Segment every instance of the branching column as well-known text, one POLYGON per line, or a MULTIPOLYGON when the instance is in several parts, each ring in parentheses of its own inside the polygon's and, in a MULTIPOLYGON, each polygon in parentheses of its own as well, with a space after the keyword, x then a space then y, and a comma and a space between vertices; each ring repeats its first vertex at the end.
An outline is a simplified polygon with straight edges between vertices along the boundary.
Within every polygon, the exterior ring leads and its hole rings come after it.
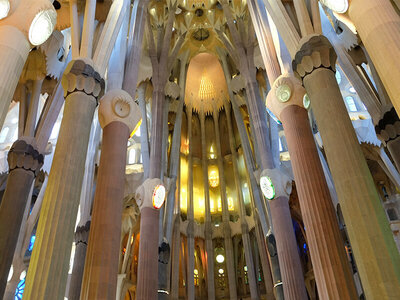
POLYGON ((104 88, 104 81, 94 69, 90 60, 73 60, 67 67, 62 81, 66 98, 63 118, 44 200, 37 231, 37 236, 29 268, 24 295, 24 299, 63 299, 65 290, 71 247, 73 240, 74 229, 80 198, 87 149, 93 115, 97 104, 97 98, 104 88))
POLYGON ((126 156, 126 144, 130 134, 140 119, 140 110, 128 93, 122 90, 112 90, 103 96, 100 102, 99 111, 99 122, 103 129, 102 148, 92 215, 91 227, 87 252, 82 286, 81 299, 114 299, 116 294, 118 269, 123 201, 124 191, 126 156))
POLYGON ((303 79, 303 83, 308 93, 321 136, 343 214, 352 247, 365 293, 368 299, 395 299, 400 297, 400 258, 391 231, 372 178, 341 95, 341 93, 335 78, 335 69, 336 55, 332 46, 324 36, 313 35, 302 43, 293 62, 293 70, 303 79))
POLYGON ((208 161, 206 145, 205 119, 205 115, 203 111, 202 111, 200 115, 200 121, 202 153, 202 164, 203 178, 205 201, 205 240, 207 263, 207 285, 208 299, 215 300, 215 291, 214 268, 214 249, 212 239, 212 228, 210 206, 210 201, 208 177, 208 161))
POLYGON ((354 285, 349 263, 346 256, 343 240, 340 234, 335 212, 330 195, 311 129, 307 111, 303 105, 303 96, 307 97, 300 81, 293 76, 283 75, 276 80, 267 98, 267 105, 276 116, 282 120, 290 154, 293 171, 299 196, 300 205, 306 231, 309 248, 319 295, 322 299, 357 299, 357 293, 354 285))
POLYGON ((8 154, 9 173, 7 181, 6 189, 2 198, 0 209, 0 297, 3 296, 7 283, 7 279, 12 262, 17 243, 23 217, 34 178, 43 164, 43 155, 38 153, 35 141, 33 138, 24 137, 14 142, 8 154))
POLYGON ((237 299, 236 276, 232 240, 231 234, 230 221, 228 207, 228 203, 226 195, 226 188, 224 172, 223 161, 221 146, 219 123, 219 113, 217 109, 214 104, 213 116, 216 142, 217 150, 217 159, 220 182, 220 191, 222 211, 223 230, 225 251, 226 259, 226 264, 228 276, 229 289, 230 299, 233 300, 237 299))

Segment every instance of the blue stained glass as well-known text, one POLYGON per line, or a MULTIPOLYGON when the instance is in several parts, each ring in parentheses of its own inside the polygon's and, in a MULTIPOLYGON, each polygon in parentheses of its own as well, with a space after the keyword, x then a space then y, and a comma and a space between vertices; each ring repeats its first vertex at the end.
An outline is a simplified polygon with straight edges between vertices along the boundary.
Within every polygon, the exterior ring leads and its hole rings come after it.
POLYGON ((28 249, 29 252, 31 252, 33 248, 36 237, 35 235, 32 235, 30 241, 28 249))
POLYGON ((18 284, 16 290, 14 298, 14 300, 21 300, 22 298, 25 286, 25 278, 23 278, 18 284))

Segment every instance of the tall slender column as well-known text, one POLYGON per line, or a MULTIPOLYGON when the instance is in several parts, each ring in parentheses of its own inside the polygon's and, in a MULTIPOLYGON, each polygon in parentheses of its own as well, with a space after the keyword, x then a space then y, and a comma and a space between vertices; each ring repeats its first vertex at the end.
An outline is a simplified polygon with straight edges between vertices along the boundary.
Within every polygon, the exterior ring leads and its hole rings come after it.
POLYGON ((26 282, 26 286, 24 294, 24 299, 60 299, 64 297, 70 253, 72 243, 82 184, 87 149, 93 115, 97 104, 97 98, 104 88, 104 81, 91 65, 91 60, 73 60, 67 67, 62 81, 66 98, 63 118, 46 191, 43 202, 43 206, 37 230, 37 237, 32 255, 26 282))
POLYGON ((148 178, 149 174, 149 151, 148 132, 148 128, 147 115, 145 94, 146 94, 147 83, 141 83, 139 86, 137 91, 138 95, 138 101, 140 109, 142 116, 142 122, 140 128, 141 153, 142 157, 144 173, 144 178, 148 178))
POLYGON ((207 263, 207 291, 208 299, 212 300, 215 299, 215 291, 214 268, 214 249, 212 239, 212 228, 210 206, 210 202, 208 176, 208 161, 206 145, 205 119, 205 115, 203 111, 202 111, 200 115, 201 144, 202 146, 202 164, 203 178, 205 201, 205 240, 207 263))
POLYGON ((82 226, 77 226, 75 233, 75 249, 73 267, 71 276, 70 281, 68 293, 68 299, 80 299, 80 295, 82 286, 82 281, 84 270, 85 261, 87 249, 89 235, 90 225, 90 221, 88 221, 82 226))
POLYGON ((381 79, 398 114, 400 114, 400 86, 398 82, 400 79, 400 63, 397 58, 400 56, 399 42, 400 38, 400 16, 395 10, 390 0, 383 0, 379 1, 369 0, 351 0, 349 6, 348 15, 356 27, 359 34, 376 68, 381 79))
POLYGON ((227 118, 228 129, 230 150, 231 150, 234 175, 236 190, 238 196, 240 219, 241 223, 242 235, 243 247, 244 245, 245 259, 246 263, 250 289, 251 299, 259 299, 260 297, 258 292, 256 276, 254 266, 254 262, 251 247, 248 225, 246 219, 246 214, 244 204, 243 195, 241 191, 241 185, 239 177, 238 165, 238 161, 234 139, 232 125, 230 106, 227 102, 224 106, 227 118))
POLYGON ((372 178, 341 95, 335 76, 335 68, 336 56, 332 46, 324 36, 312 36, 300 46, 293 62, 293 70, 303 79, 303 83, 311 100, 311 104, 320 132, 346 225, 352 247, 365 293, 367 298, 374 299, 391 298, 395 299, 400 297, 400 257, 394 241, 391 231, 372 178))
MULTIPOLYGON (((231 98, 232 106, 238 130, 242 143, 244 157, 248 172, 247 173, 249 177, 254 204, 252 204, 254 211, 254 206, 257 210, 254 217, 257 224, 259 219, 263 233, 256 234, 257 239, 260 250, 260 254, 263 268, 264 280, 267 280, 271 278, 271 286, 269 285, 270 281, 266 281, 266 286, 267 294, 272 292, 272 275, 274 284, 273 288, 275 289, 277 299, 284 299, 283 290, 281 282, 281 276, 278 258, 275 253, 269 253, 271 262, 270 266, 271 266, 271 270, 267 267, 267 263, 264 259, 268 259, 267 255, 265 252, 267 248, 265 246, 265 237, 273 236, 270 230, 270 226, 269 221, 266 217, 266 213, 261 199, 262 199, 254 174, 254 164, 251 155, 251 151, 249 142, 241 114, 237 105, 235 98, 231 98)), ((258 231, 257 227, 256 231, 258 231)))
POLYGON ((187 217, 188 221, 187 234, 188 263, 187 268, 187 284, 188 300, 195 300, 194 275, 194 270, 195 266, 194 257, 194 251, 195 247, 194 242, 194 212, 193 189, 193 154, 192 125, 192 107, 189 105, 186 110, 187 114, 188 134, 189 147, 188 160, 188 188, 189 200, 187 206, 187 217))
POLYGON ((128 93, 122 90, 112 90, 103 96, 100 101, 99 112, 99 120, 103 130, 102 148, 92 215, 92 220, 83 279, 82 290, 80 299, 113 299, 116 294, 121 228, 121 223, 123 204, 124 183, 126 159, 126 144, 130 134, 135 128, 141 116, 138 107, 128 93))
POLYGON ((231 233, 230 222, 229 224, 230 217, 229 219, 228 203, 226 195, 226 188, 221 147, 220 133, 219 128, 219 112, 214 104, 213 116, 215 133, 217 150, 217 159, 220 182, 220 190, 222 209, 222 215, 224 238, 224 242, 226 258, 226 264, 228 276, 229 289, 230 299, 233 300, 237 299, 236 276, 234 261, 232 240, 231 233))
POLYGON ((14 92, 16 88, 22 71, 30 50, 30 45, 24 34, 18 29, 12 26, 0 26, 0 54, 2 58, 0 65, 0 78, 2 78, 2 83, 0 89, 0 127, 2 127, 10 105, 14 92))
POLYGON ((8 154, 9 173, 7 181, 6 189, 4 193, 0 207, 0 297, 3 296, 7 283, 7 279, 12 262, 17 243, 23 216, 33 181, 36 175, 40 169, 43 163, 43 155, 36 150, 36 144, 33 138, 23 137, 14 142, 8 154))
POLYGON ((347 259, 343 242, 339 229, 329 190, 316 147, 313 135, 310 128, 307 110, 303 107, 303 97, 307 97, 300 81, 293 76, 283 75, 276 80, 267 98, 267 105, 276 116, 282 120, 291 159, 292 166, 297 188, 304 224, 307 231, 307 238, 319 296, 324 299, 357 299, 357 293, 353 282, 352 273, 347 259))
POLYGON ((141 212, 140 235, 140 239, 139 254, 141 250, 142 252, 139 258, 139 262, 137 274, 138 274, 137 283, 141 285, 141 289, 137 290, 136 299, 157 299, 158 278, 157 273, 158 270, 157 259, 154 263, 154 258, 158 258, 158 238, 142 238, 150 235, 154 235, 154 232, 158 233, 159 212, 153 205, 153 195, 156 187, 162 184, 161 180, 157 178, 149 178, 137 189, 135 197, 141 212))

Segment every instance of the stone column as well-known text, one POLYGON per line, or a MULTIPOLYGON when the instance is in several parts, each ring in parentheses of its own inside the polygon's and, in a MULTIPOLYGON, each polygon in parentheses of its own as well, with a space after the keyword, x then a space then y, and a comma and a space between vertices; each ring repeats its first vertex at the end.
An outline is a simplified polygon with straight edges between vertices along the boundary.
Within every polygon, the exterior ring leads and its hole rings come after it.
POLYGON ((85 265, 81 295, 80 299, 113 299, 116 295, 120 242, 125 176, 126 154, 126 144, 130 134, 135 128, 141 117, 138 105, 133 100, 128 93, 122 90, 112 90, 104 95, 100 101, 99 112, 99 122, 103 129, 102 148, 92 215, 92 220, 85 265))
POLYGON ((2 78, 2 83, 0 89, 0 128, 2 127, 10 104, 22 71, 30 50, 30 44, 21 30, 13 26, 5 25, 0 26, 0 54, 1 58, 0 69, 0 78, 2 78))
POLYGON ((205 243, 207 262, 207 291, 208 299, 213 300, 215 299, 215 291, 214 268, 214 249, 212 239, 212 228, 210 206, 209 188, 208 177, 208 161, 206 145, 205 119, 205 115, 203 111, 202 111, 200 115, 201 144, 202 146, 202 164, 203 178, 205 201, 205 243))
POLYGON ((186 107, 187 116, 189 149, 188 158, 188 193, 187 214, 188 223, 187 232, 187 251, 188 255, 187 274, 187 291, 189 300, 195 300, 194 274, 195 263, 194 258, 195 245, 194 236, 194 212, 193 189, 193 157, 192 126, 192 108, 190 105, 186 107))
POLYGON ((38 172, 43 164, 43 155, 38 153, 34 138, 23 137, 14 142, 8 154, 9 173, 6 188, 0 206, 0 297, 3 296, 7 283, 7 279, 12 262, 17 243, 21 225, 33 181, 38 172))
POLYGON ((223 164, 223 160, 221 148, 221 144, 219 126, 219 113, 217 109, 214 104, 213 114, 214 126, 216 142, 217 152, 217 159, 220 182, 220 190, 222 210, 223 232, 224 236, 225 258, 226 265, 227 269, 229 289, 230 299, 233 300, 237 299, 236 274, 233 251, 232 239, 231 234, 230 221, 228 207, 228 203, 226 195, 226 188, 224 172, 223 164))
POLYGON ((303 105, 303 99, 308 100, 300 80, 291 75, 282 75, 275 82, 268 95, 267 105, 272 112, 282 121, 288 146, 299 198, 304 224, 307 231, 307 238, 319 296, 324 299, 357 299, 357 293, 353 281, 352 275, 345 251, 330 193, 321 164, 311 129, 307 111, 303 105))
POLYGON ((157 178, 150 179, 146 179, 144 183, 137 189, 135 197, 141 212, 140 231, 140 237, 139 252, 143 253, 139 256, 139 261, 137 273, 137 286, 142 287, 137 290, 136 299, 157 299, 158 275, 158 260, 153 259, 158 257, 158 236, 154 237, 154 232, 158 233, 159 211, 153 207, 152 198, 154 190, 157 186, 162 184, 161 180, 157 178), (153 236, 150 239, 149 236, 153 236))
POLYGON ((400 298, 400 258, 391 231, 372 178, 341 95, 335 76, 335 69, 336 55, 332 46, 324 36, 314 35, 305 40, 301 44, 293 62, 293 70, 303 79, 303 83, 308 93, 321 136, 343 214, 352 247, 365 293, 367 299, 400 298))
MULTIPOLYGON (((285 299, 307 299, 307 295, 305 285, 302 268, 300 260, 289 207, 288 201, 291 190, 291 180, 278 169, 266 169, 261 174, 261 178, 265 176, 270 177, 275 189, 275 194, 273 198, 269 200, 272 214, 272 223, 276 239, 276 250, 279 260, 284 296, 285 299)), ((273 243, 269 242, 268 248, 273 247, 273 243)), ((269 252, 274 252, 270 248, 269 252)))
MULTIPOLYGON (((260 297, 258 291, 256 275, 254 267, 254 263, 250 240, 249 233, 248 225, 246 219, 246 214, 244 204, 243 195, 241 189, 241 185, 239 176, 238 163, 238 159, 234 140, 231 117, 230 104, 226 102, 224 106, 227 118, 228 131, 229 137, 230 150, 232 155, 232 161, 236 190, 238 197, 239 209, 241 226, 243 246, 244 247, 245 259, 248 271, 248 276, 251 299, 259 299, 260 297)), ((240 271, 244 271, 242 267, 240 271)))
POLYGON ((63 118, 50 174, 37 230, 37 238, 32 255, 27 277, 24 295, 24 299, 60 299, 64 297, 70 253, 74 234, 74 228, 79 204, 89 137, 94 112, 97 105, 97 99, 104 87, 104 81, 92 66, 90 59, 71 61, 65 71, 62 82, 66 99, 65 104, 63 118))
POLYGON ((399 43, 400 37, 400 17, 394 8, 390 0, 382 0, 378 1, 370 0, 351 0, 349 6, 348 15, 355 26, 372 60, 398 114, 400 114, 400 86, 398 83, 400 79, 400 62, 398 58, 400 55, 399 43))
POLYGON ((81 291, 85 260, 88 242, 89 233, 90 227, 90 221, 87 221, 84 226, 78 226, 75 233, 75 250, 73 266, 69 287, 68 295, 68 299, 74 300, 75 299, 80 299, 80 295, 81 291))

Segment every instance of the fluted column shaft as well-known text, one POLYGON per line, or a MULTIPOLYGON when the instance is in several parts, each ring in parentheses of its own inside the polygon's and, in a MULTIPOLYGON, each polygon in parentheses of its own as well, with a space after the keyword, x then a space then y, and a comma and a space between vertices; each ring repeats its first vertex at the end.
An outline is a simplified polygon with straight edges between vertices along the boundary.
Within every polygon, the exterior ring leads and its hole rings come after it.
POLYGON ((233 300, 237 299, 236 275, 234 259, 231 233, 230 222, 228 207, 228 203, 226 195, 226 188, 221 147, 219 123, 218 119, 220 114, 214 105, 213 117, 216 142, 217 150, 217 159, 220 182, 220 189, 222 212, 223 227, 226 265, 227 268, 228 278, 230 299, 233 300))
POLYGON ((116 294, 120 240, 121 224, 123 200, 126 157, 126 145, 129 134, 129 128, 122 122, 115 121, 110 123, 103 128, 103 133, 102 148, 92 215, 92 220, 85 266, 81 299, 114 299, 116 294))
MULTIPOLYGON (((270 202, 270 207, 273 231, 275 236, 277 250, 285 299, 306 299, 307 297, 301 264, 296 242, 287 196, 281 196, 270 202)), ((269 169, 274 169, 270 146, 266 134, 268 130, 265 117, 262 106, 263 104, 258 94, 256 82, 250 80, 247 84, 246 90, 248 94, 249 109, 251 118, 254 123, 254 135, 257 142, 257 146, 261 155, 261 166, 264 170, 269 169)))
POLYGON ((0 87, 0 128, 2 127, 10 104, 22 71, 30 50, 30 44, 22 31, 12 26, 2 25, 4 26, 0 26, 0 54, 1 58, 0 67, 0 77, 2 80, 0 87))
POLYGON ((278 78, 273 85, 267 99, 267 105, 271 110, 283 123, 286 139, 291 157, 291 162, 296 183, 304 224, 307 231, 307 239, 318 289, 319 296, 324 299, 357 299, 357 293, 354 285, 349 263, 347 259, 342 238, 340 234, 335 212, 327 183, 326 183, 323 169, 319 157, 311 130, 307 111, 303 106, 303 100, 305 96, 305 90, 302 86, 301 81, 291 75, 283 75, 278 78))
POLYGON ((225 103, 225 108, 227 120, 229 139, 230 150, 232 155, 232 161, 235 184, 238 197, 239 209, 241 225, 242 233, 242 239, 244 248, 245 256, 245 260, 247 268, 251 298, 252 299, 258 299, 260 296, 258 292, 256 276, 254 265, 253 254, 252 252, 249 234, 248 225, 246 221, 246 215, 239 176, 238 165, 238 161, 234 139, 232 126, 231 113, 230 108, 228 103, 225 103))
POLYGON ((7 283, 8 274, 12 263, 16 247, 23 217, 33 181, 37 173, 40 169, 43 163, 43 155, 39 154, 37 150, 33 138, 22 138, 14 142, 8 154, 9 173, 6 188, 1 201, 0 210, 0 298, 4 294, 7 283))
POLYGON ((307 240, 309 248, 319 295, 322 299, 356 299, 357 295, 353 281, 349 263, 346 256, 342 238, 340 234, 335 212, 325 178, 309 123, 308 115, 306 110, 296 105, 290 105, 282 111, 280 115, 285 131, 285 135, 288 146, 299 198, 304 224, 307 231, 307 240))
POLYGON ((284 296, 285 299, 289 300, 307 299, 306 291, 301 263, 299 257, 298 249, 291 219, 290 211, 287 197, 281 196, 270 201, 270 205, 272 216, 272 222, 276 239, 276 245, 281 273, 284 296))
POLYGON ((351 20, 357 28, 357 32, 360 36, 373 62, 391 100, 398 114, 400 114, 400 86, 398 83, 400 79, 400 62, 398 58, 400 54, 399 42, 400 38, 400 16, 395 10, 390 0, 382 0, 378 1, 370 0, 351 0, 349 7, 348 14, 351 20))
POLYGON ((302 45, 293 62, 293 68, 303 79, 303 83, 308 93, 321 136, 341 207, 343 215, 365 294, 368 299, 395 299, 400 297, 400 257, 393 238, 392 233, 369 170, 341 95, 335 76, 334 69, 336 57, 332 46, 326 38, 322 36, 313 37, 302 45), (307 58, 320 56, 319 60, 307 58))
POLYGON ((214 249, 212 241, 212 228, 211 219, 210 204, 208 176, 208 160, 206 146, 205 119, 204 111, 200 116, 201 141, 202 149, 202 164, 203 178, 205 201, 205 240, 207 263, 207 291, 208 299, 212 300, 215 299, 215 291, 214 268, 214 249))
POLYGON ((187 269, 187 284, 188 300, 195 300, 194 273, 195 264, 194 257, 194 251, 195 247, 194 236, 194 211, 193 188, 193 155, 192 126, 192 107, 187 105, 187 116, 189 149, 188 158, 188 192, 187 215, 188 220, 187 235, 188 262, 187 269))
POLYGON ((66 99, 61 127, 50 174, 37 230, 37 237, 32 255, 24 293, 24 299, 64 299, 70 253, 74 233, 74 229, 80 197, 87 149, 93 115, 97 104, 97 98, 104 86, 104 82, 96 71, 88 64, 80 59, 69 64, 64 74, 63 81, 64 93, 66 99))
POLYGON ((68 295, 68 299, 75 300, 79 300, 80 298, 85 261, 87 249, 89 233, 90 225, 90 221, 86 221, 88 222, 83 226, 78 226, 75 233, 75 250, 73 266, 69 287, 68 295))

